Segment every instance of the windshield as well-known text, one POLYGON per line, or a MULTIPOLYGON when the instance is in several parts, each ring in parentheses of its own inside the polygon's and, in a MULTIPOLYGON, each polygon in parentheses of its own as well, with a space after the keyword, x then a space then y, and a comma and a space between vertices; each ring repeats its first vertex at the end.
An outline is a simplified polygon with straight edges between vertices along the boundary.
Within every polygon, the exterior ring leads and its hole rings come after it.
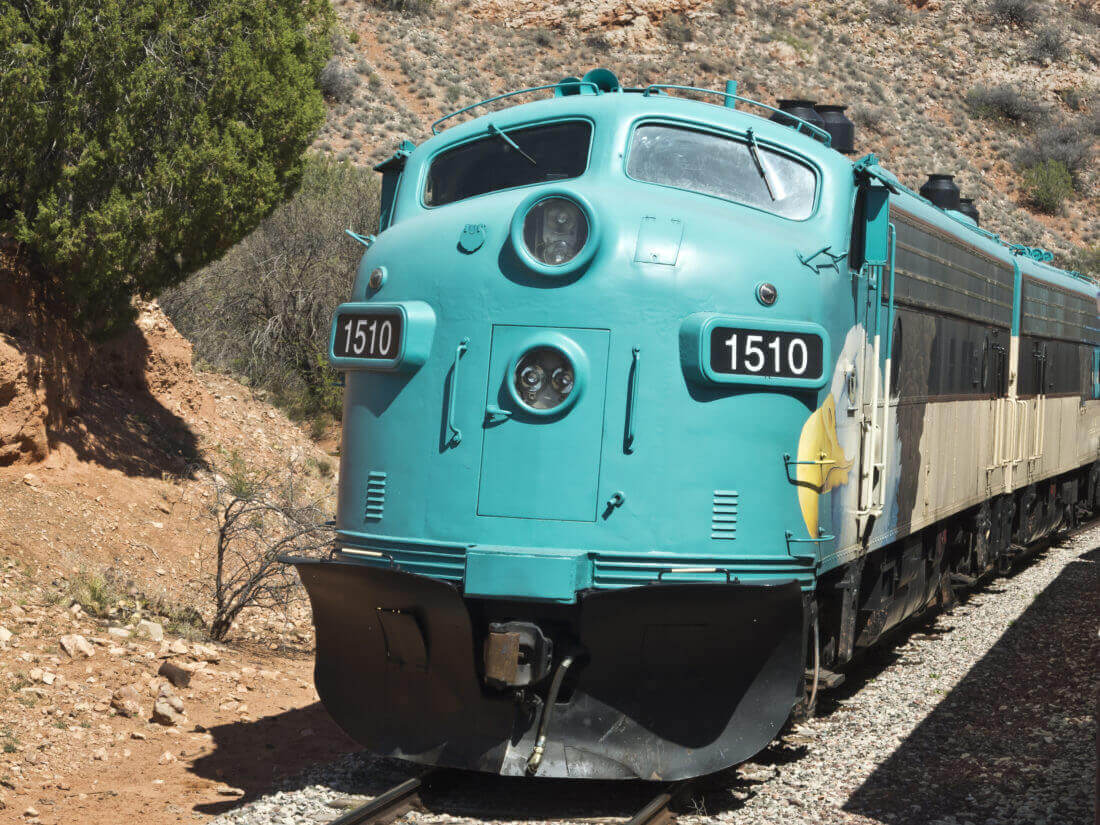
POLYGON ((495 191, 534 184, 579 177, 587 167, 591 125, 584 121, 568 121, 523 128, 498 128, 490 122, 487 136, 444 151, 434 159, 429 169, 424 198, 425 206, 439 206, 495 191))
POLYGON ((750 132, 748 141, 663 124, 649 124, 638 127, 634 132, 627 169, 628 175, 633 178, 715 196, 751 206, 791 219, 805 219, 812 213, 816 189, 816 175, 808 165, 758 145, 750 132))

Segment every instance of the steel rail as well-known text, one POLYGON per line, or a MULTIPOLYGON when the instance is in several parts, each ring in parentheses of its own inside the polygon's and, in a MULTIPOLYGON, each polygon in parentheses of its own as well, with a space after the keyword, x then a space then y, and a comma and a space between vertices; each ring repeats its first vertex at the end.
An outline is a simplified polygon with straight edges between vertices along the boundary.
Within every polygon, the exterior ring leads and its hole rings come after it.
POLYGON ((420 776, 406 780, 384 792, 365 804, 352 810, 329 823, 329 825, 387 825, 410 811, 420 807, 421 803, 419 792, 427 787, 434 772, 429 772, 420 776))
POLYGON ((670 805, 684 794, 691 786, 691 780, 684 780, 667 786, 629 820, 625 825, 674 825, 676 820, 670 809, 670 805))

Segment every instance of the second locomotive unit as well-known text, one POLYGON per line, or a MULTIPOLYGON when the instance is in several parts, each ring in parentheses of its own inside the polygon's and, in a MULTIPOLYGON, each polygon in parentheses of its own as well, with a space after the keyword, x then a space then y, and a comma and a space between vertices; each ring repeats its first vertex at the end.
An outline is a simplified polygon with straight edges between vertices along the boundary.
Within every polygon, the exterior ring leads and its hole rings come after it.
POLYGON ((350 298, 334 318, 331 358, 347 376, 336 549, 331 560, 296 562, 312 601, 317 634, 316 687, 333 718, 370 751, 427 764, 514 775, 671 780, 718 771, 754 755, 854 656, 899 623, 1010 562, 1037 539, 1071 523, 1096 503, 1100 422, 1097 287, 978 227, 948 180, 934 181, 922 198, 868 157, 849 158, 850 123, 818 122, 736 97, 732 84, 707 104, 682 87, 622 88, 612 74, 600 70, 539 90, 550 97, 475 117, 402 149, 382 165, 381 232, 369 239, 350 298))

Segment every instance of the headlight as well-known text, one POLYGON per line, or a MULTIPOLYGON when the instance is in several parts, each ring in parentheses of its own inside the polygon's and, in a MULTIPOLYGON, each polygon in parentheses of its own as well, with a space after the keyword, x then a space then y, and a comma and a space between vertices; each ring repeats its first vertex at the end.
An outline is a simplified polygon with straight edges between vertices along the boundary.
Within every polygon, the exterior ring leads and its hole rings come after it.
POLYGON ((574 366, 568 357, 555 347, 540 346, 528 350, 518 361, 513 379, 517 396, 525 405, 535 410, 552 410, 563 404, 574 390, 575 378, 574 366))
POLYGON ((529 252, 537 261, 550 266, 559 266, 567 263, 577 256, 584 247, 589 237, 589 227, 584 211, 572 200, 562 197, 550 197, 539 201, 530 208, 524 219, 523 232, 524 242, 529 252))

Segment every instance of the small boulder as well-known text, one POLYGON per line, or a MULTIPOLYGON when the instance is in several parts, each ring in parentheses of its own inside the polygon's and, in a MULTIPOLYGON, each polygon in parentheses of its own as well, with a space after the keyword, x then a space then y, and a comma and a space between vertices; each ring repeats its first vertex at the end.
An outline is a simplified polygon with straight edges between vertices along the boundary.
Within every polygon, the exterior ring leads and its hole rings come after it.
POLYGON ((177 638, 168 645, 168 651, 173 654, 178 655, 186 655, 188 652, 188 645, 181 639, 177 638))
POLYGON ((60 637, 59 642, 61 648, 70 658, 75 658, 79 655, 85 658, 91 658, 94 654, 94 648, 83 636, 76 634, 68 634, 60 637))
POLYGON ((119 639, 129 638, 131 634, 130 630, 120 627, 110 627, 106 630, 109 636, 119 639))
POLYGON ((169 686, 165 684, 161 688, 154 704, 152 717, 153 721, 166 726, 172 726, 181 723, 184 709, 182 701, 174 694, 169 686))
POLYGON ((170 661, 164 661, 161 665, 158 671, 158 675, 164 677, 174 686, 178 688, 187 688, 190 684, 193 672, 170 661))
POLYGON ((0 644, 6 644, 12 639, 13 635, 11 631, 4 627, 0 625, 0 644))
POLYGON ((115 691, 111 700, 111 706, 121 715, 130 718, 138 717, 141 713, 141 699, 139 694, 135 688, 131 686, 125 686, 115 691))
POLYGON ((164 636, 163 628, 159 623, 148 620, 141 620, 138 625, 139 632, 145 635, 153 642, 159 642, 163 640, 164 636))

